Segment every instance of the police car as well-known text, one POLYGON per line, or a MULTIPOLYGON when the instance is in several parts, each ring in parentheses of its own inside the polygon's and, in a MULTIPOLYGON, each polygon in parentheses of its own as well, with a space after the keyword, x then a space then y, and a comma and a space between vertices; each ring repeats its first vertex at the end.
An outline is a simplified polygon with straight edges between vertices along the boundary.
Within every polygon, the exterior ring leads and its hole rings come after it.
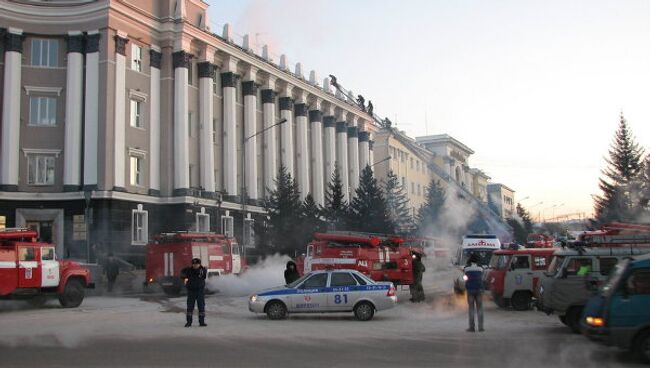
POLYGON ((276 320, 285 318, 288 313, 317 313, 340 312, 353 312, 358 320, 367 321, 373 318, 375 311, 385 310, 394 307, 397 301, 396 290, 392 282, 376 282, 356 270, 322 270, 309 273, 292 283, 284 286, 262 291, 251 296, 249 300, 249 311, 256 313, 266 313, 269 319, 276 320))

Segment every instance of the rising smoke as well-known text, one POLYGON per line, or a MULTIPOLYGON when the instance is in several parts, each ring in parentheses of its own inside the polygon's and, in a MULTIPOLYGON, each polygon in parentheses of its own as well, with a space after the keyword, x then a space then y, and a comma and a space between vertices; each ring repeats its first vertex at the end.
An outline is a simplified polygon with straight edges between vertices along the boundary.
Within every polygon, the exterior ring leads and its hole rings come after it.
POLYGON ((284 275, 285 264, 291 259, 287 256, 275 254, 264 259, 248 269, 240 275, 230 274, 218 277, 212 278, 208 281, 208 288, 212 290, 217 290, 219 295, 237 297, 250 295, 261 290, 283 285, 285 284, 284 275))

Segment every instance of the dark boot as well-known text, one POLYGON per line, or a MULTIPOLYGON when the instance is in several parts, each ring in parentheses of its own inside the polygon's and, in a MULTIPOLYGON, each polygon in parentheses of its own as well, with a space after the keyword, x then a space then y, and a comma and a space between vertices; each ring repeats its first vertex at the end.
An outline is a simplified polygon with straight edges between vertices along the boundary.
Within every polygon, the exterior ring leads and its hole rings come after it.
POLYGON ((187 315, 186 318, 186 322, 185 327, 190 327, 192 324, 192 315, 187 315))
POLYGON ((201 327, 205 327, 208 325, 205 322, 205 316, 200 315, 199 318, 199 326, 201 327))

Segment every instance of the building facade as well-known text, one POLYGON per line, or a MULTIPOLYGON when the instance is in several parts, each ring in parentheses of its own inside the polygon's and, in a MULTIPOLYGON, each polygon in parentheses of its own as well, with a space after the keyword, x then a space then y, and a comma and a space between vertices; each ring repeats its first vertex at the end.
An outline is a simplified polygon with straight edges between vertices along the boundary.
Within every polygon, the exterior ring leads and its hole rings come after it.
POLYGON ((0 0, 1 51, 0 79, 3 89, 0 105, 2 119, 0 146, 0 223, 7 227, 28 226, 38 229, 41 238, 55 242, 59 256, 95 261, 98 255, 110 251, 135 263, 143 263, 144 246, 152 235, 163 231, 196 230, 228 233, 251 245, 248 235, 254 221, 265 219, 260 202, 272 188, 281 164, 296 178, 302 197, 312 193, 317 203, 324 203, 324 191, 336 164, 340 168, 348 196, 358 187, 360 168, 373 163, 372 138, 377 129, 372 118, 350 98, 333 89, 328 78, 320 81, 313 70, 307 78, 299 62, 291 69, 284 56, 277 63, 265 52, 258 56, 245 41, 237 45, 227 24, 219 36, 210 30, 206 2, 199 0, 67 0, 56 1, 0 0))
POLYGON ((515 191, 502 184, 496 183, 492 183, 487 186, 489 205, 504 220, 512 218, 516 214, 515 209, 515 199, 514 195, 515 191))

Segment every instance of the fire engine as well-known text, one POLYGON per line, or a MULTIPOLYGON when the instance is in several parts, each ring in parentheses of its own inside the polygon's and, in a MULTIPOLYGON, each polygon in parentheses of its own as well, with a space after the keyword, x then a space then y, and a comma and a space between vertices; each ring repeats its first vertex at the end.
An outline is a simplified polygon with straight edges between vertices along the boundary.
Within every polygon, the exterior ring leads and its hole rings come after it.
POLYGON ((554 238, 548 235, 544 234, 529 234, 527 238, 526 247, 529 248, 552 248, 554 245, 554 238))
POLYGON ((540 279, 549 268, 555 249, 551 248, 506 249, 495 251, 492 256, 489 271, 485 273, 485 283, 495 303, 500 307, 504 308, 510 304, 516 310, 525 310, 530 309, 533 293, 540 279))
POLYGON ((145 286, 156 283, 160 285, 165 293, 172 296, 180 294, 184 283, 181 277, 181 271, 185 268, 190 266, 192 258, 200 258, 203 266, 207 268, 208 277, 230 274, 240 274, 245 267, 245 261, 240 255, 240 248, 235 239, 220 234, 212 233, 184 232, 161 233, 147 245, 146 254, 146 277, 145 286))
POLYGON ((38 236, 37 232, 30 229, 13 228, 0 230, 0 299, 20 299, 29 301, 33 306, 41 306, 50 298, 57 297, 61 305, 66 308, 78 307, 82 302, 85 296, 85 288, 93 288, 90 271, 76 262, 68 260, 56 260, 55 245, 48 243, 40 242, 36 240, 38 236))
POLYGON ((315 270, 336 269, 353 269, 359 271, 377 281, 390 281, 397 285, 410 285, 414 282, 412 267, 414 253, 424 254, 423 249, 415 246, 409 247, 404 244, 404 239, 396 235, 374 234, 350 232, 332 232, 328 233, 316 233, 313 240, 309 243, 305 256, 297 259, 298 270, 302 274, 315 270))

